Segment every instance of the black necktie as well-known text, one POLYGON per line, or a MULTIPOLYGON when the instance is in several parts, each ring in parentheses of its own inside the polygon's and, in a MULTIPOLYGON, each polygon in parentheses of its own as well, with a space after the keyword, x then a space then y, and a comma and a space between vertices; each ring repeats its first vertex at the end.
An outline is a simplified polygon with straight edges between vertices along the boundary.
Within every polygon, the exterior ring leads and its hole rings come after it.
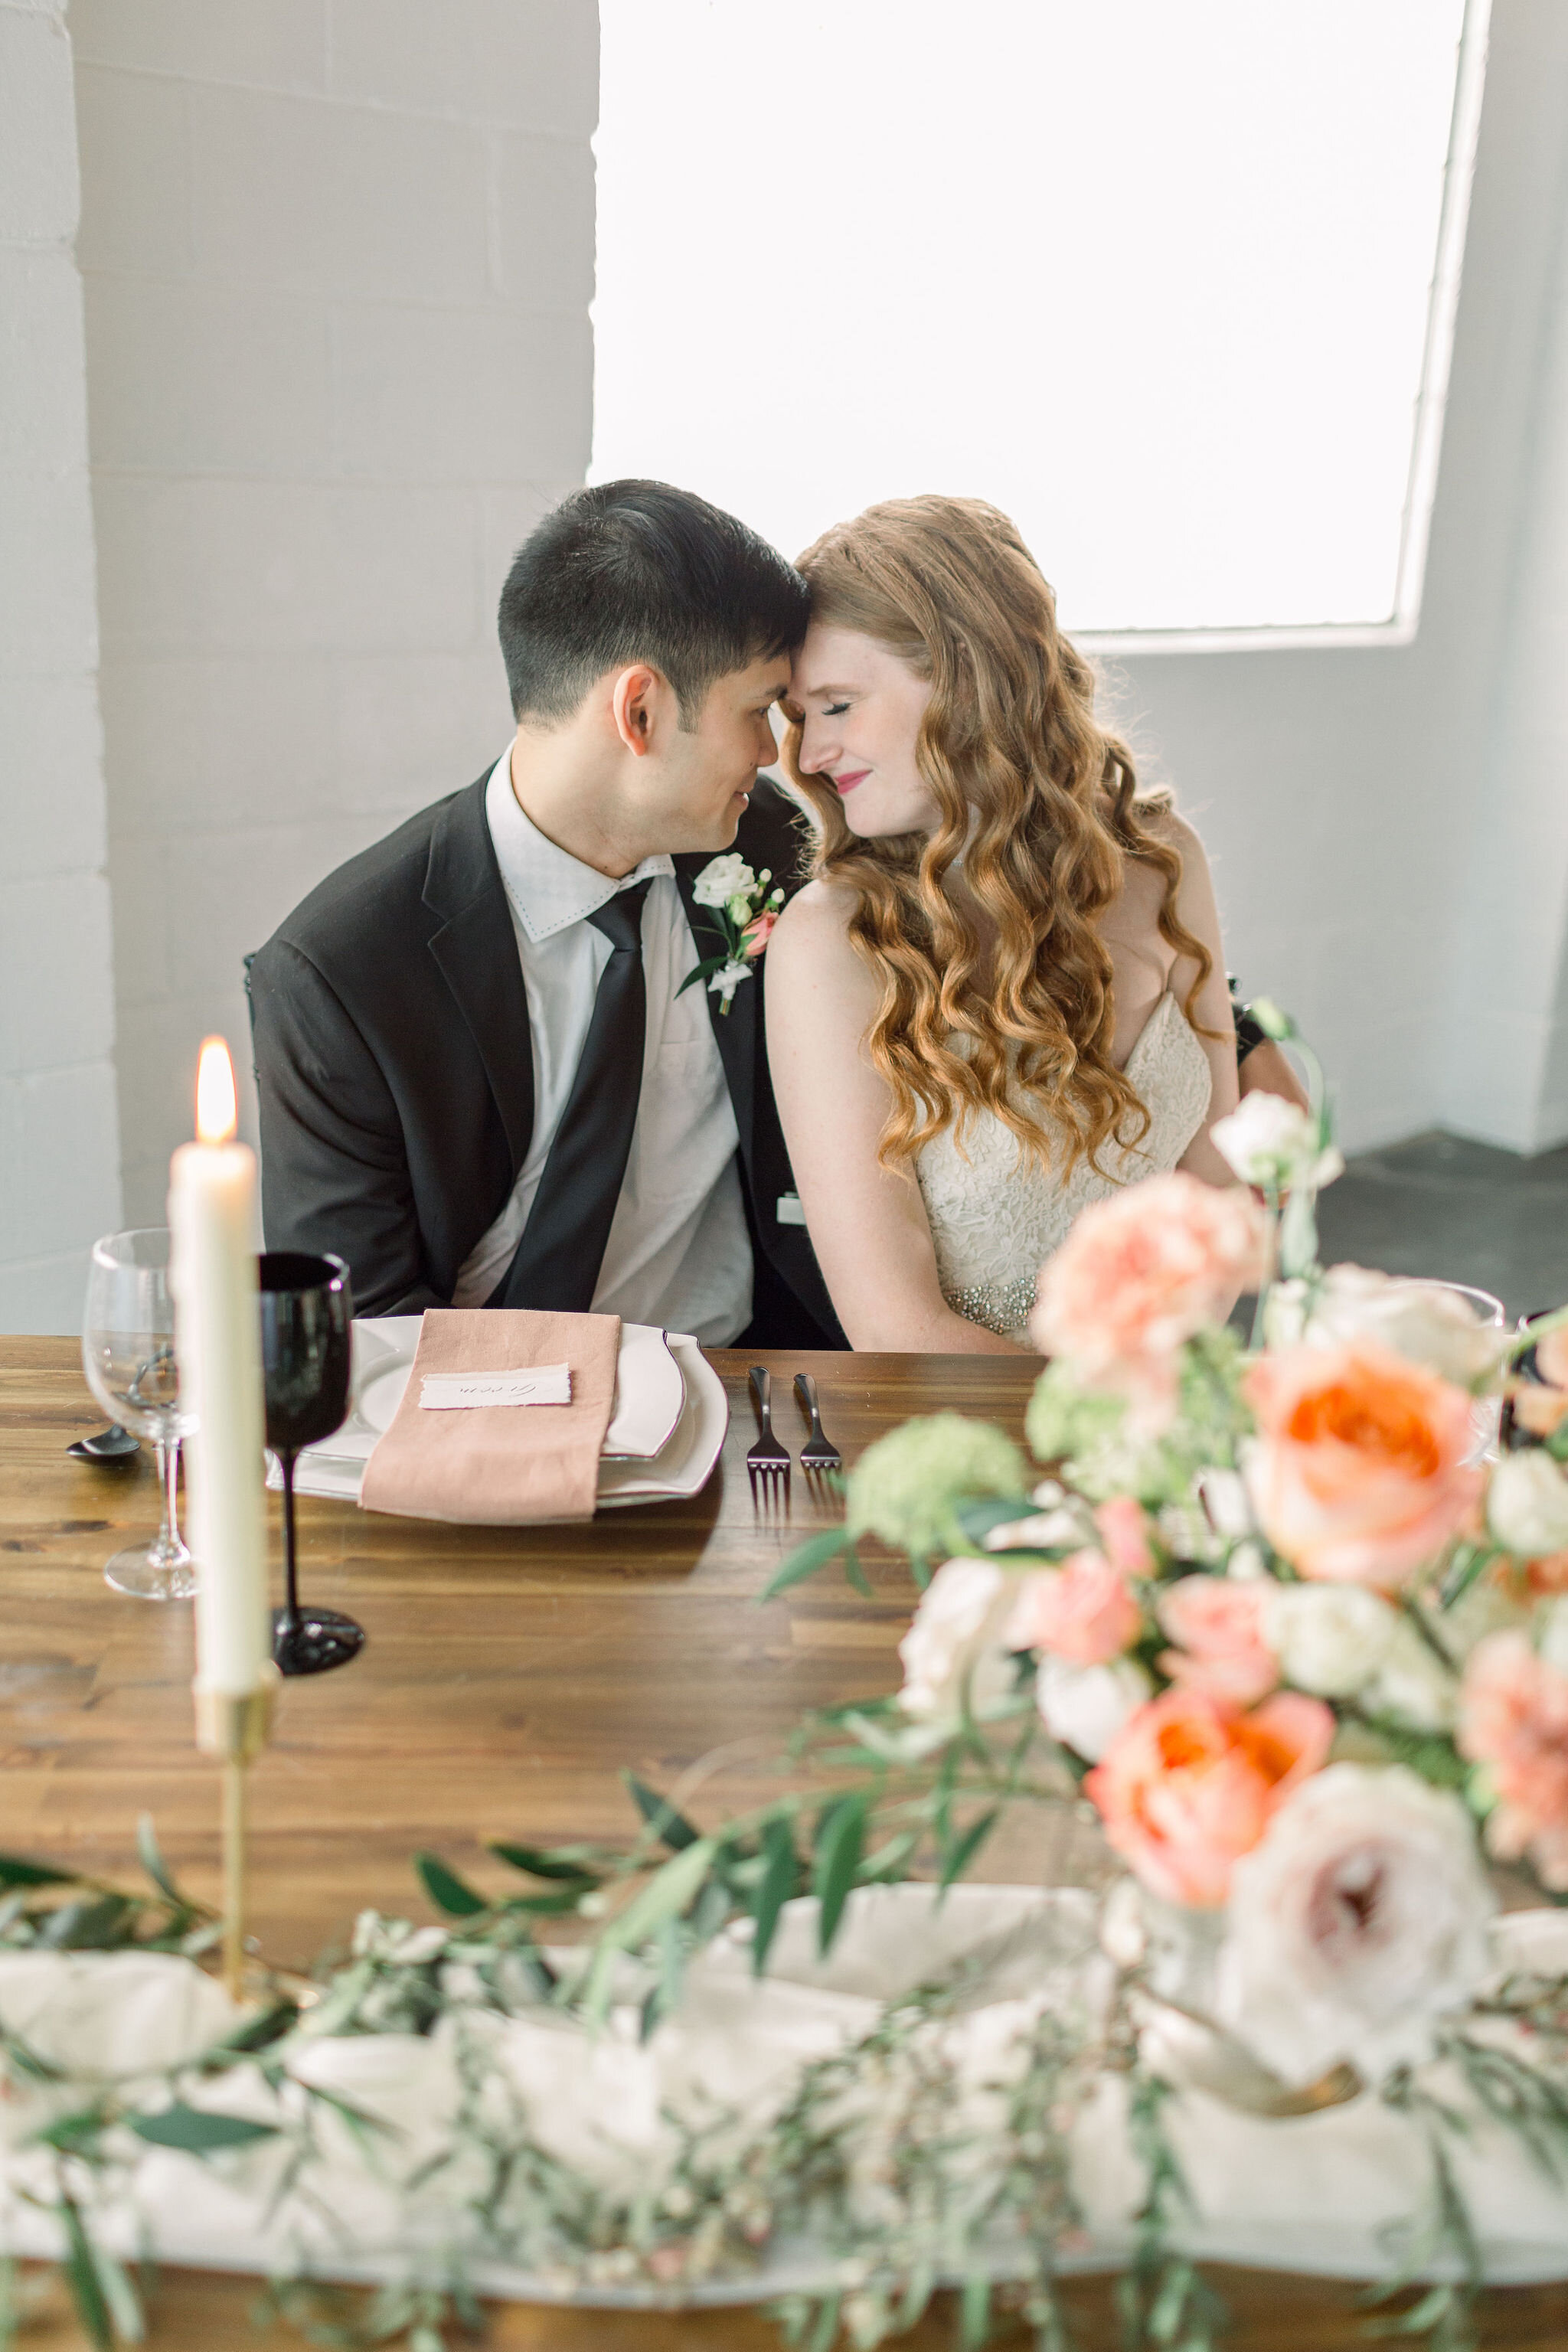
POLYGON ((612 898, 585 919, 611 941, 612 953, 599 981, 592 1018, 573 1083, 514 1260, 487 1305, 586 1312, 590 1309, 628 1159, 640 1096, 646 1030, 646 988, 640 924, 649 882, 645 880, 612 898))

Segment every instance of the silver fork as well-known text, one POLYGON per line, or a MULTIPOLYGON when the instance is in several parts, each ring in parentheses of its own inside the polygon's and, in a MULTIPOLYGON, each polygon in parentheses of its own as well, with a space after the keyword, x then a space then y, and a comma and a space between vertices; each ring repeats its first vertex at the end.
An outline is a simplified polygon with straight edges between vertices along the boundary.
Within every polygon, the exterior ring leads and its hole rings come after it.
POLYGON ((809 1439, 801 1448, 799 1458, 801 1468, 808 1475, 839 1472, 842 1468, 842 1457, 838 1450, 826 1437, 822 1425, 816 1381, 810 1374, 799 1373, 795 1376, 794 1386, 797 1399, 809 1416, 811 1424, 809 1439))
POLYGON ((749 1379, 758 1414, 759 1438, 747 1452, 747 1466, 754 1501, 760 1496, 774 1500, 787 1496, 792 1460, 774 1436, 771 1418, 771 1375, 766 1367, 755 1366, 750 1369, 749 1379))

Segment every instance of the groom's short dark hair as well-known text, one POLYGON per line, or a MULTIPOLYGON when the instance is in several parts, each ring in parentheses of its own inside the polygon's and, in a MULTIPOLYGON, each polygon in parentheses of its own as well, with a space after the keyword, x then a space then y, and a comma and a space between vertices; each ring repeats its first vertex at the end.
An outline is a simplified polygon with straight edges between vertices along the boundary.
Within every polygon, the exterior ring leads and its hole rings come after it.
POLYGON ((665 677, 676 693, 683 725, 694 726, 706 694, 719 677, 764 656, 793 651, 805 635, 810 592, 796 569, 747 525, 693 494, 652 480, 626 479, 575 491, 542 520, 516 555, 500 598, 499 629, 515 717, 560 719, 575 711, 593 681, 610 668, 645 661, 665 677))

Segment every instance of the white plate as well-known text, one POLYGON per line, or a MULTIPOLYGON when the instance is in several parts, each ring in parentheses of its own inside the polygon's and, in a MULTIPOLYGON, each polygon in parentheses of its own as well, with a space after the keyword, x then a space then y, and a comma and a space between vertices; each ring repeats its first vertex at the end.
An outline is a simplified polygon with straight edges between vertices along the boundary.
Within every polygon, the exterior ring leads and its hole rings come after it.
MULTIPOLYGON (((658 1332, 656 1327, 623 1326, 623 1346, 629 1332, 637 1334, 639 1349, 648 1336, 659 1340, 658 1357, 680 1385, 680 1404, 672 1431, 651 1459, 604 1458, 598 1482, 601 1507, 614 1507, 693 1496, 702 1488, 718 1460, 728 1424, 728 1402, 722 1384, 690 1336, 658 1332)), ((422 1320, 419 1317, 369 1318, 353 1326, 355 1405, 342 1429, 316 1447, 305 1448, 299 1456, 295 1486, 300 1494, 357 1502, 365 1463, 396 1409, 409 1375, 422 1320)), ((275 1462, 269 1465, 268 1483, 275 1491, 281 1483, 275 1462)), ((615 1433, 621 1416, 618 1407, 606 1438, 615 1433)))
POLYGON ((687 1404, 667 1447, 649 1464, 604 1461, 599 1474, 598 1493, 600 1508, 624 1507, 639 1503, 693 1496, 705 1486, 721 1453, 730 1416, 725 1387, 692 1337, 669 1333, 668 1345, 684 1375, 687 1404))
MULTIPOLYGON (((615 1404, 601 1454, 607 1459, 651 1462, 673 1438, 686 1404, 686 1384, 662 1328, 623 1322, 617 1368, 615 1404)), ((416 1347, 421 1318, 388 1318, 355 1322, 354 1403, 349 1421, 325 1450, 342 1453, 342 1438, 356 1432, 356 1422, 379 1439, 390 1426, 407 1387, 416 1347)))

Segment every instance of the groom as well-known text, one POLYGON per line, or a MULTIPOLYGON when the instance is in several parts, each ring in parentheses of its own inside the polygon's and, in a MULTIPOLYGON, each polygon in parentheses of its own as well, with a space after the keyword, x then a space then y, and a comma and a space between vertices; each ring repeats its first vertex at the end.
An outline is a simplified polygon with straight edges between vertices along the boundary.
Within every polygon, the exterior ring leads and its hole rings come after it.
POLYGON ((310 895, 253 959, 251 979, 268 1247, 342 1255, 362 1314, 415 1313, 432 1306, 590 1308, 692 1333, 707 1345, 845 1347, 801 1220, 764 1059, 760 964, 726 996, 685 979, 726 944, 695 886, 710 859, 732 851, 760 877, 752 903, 797 887, 805 834, 795 805, 756 772, 776 756, 769 719, 807 624, 807 590, 794 568, 746 527, 693 495, 636 479, 575 492, 540 525, 517 556, 501 597, 499 628, 518 729, 494 768, 341 867, 310 895))

